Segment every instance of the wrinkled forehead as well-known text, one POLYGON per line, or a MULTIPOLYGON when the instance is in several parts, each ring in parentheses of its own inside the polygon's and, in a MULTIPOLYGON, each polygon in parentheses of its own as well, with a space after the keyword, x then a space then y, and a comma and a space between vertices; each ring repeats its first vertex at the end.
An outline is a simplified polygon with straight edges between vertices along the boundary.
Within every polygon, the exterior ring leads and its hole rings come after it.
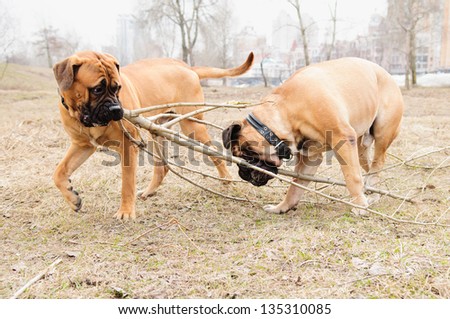
POLYGON ((114 83, 119 84, 119 74, 116 65, 107 61, 102 61, 98 60, 96 61, 89 61, 82 64, 79 69, 77 73, 76 80, 81 83, 86 87, 93 87, 101 83, 101 81, 106 80, 107 84, 114 83))
POLYGON ((250 125, 246 123, 242 128, 240 133, 239 134, 238 139, 239 145, 243 148, 251 150, 255 150, 261 148, 263 148, 269 145, 262 135, 257 132, 255 128, 254 128, 250 125))

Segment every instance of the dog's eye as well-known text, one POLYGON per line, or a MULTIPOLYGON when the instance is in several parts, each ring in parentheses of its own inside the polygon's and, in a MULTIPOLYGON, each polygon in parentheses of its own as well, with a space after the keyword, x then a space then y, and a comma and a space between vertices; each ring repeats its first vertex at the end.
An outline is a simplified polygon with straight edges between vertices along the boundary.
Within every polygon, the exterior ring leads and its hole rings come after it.
POLYGON ((120 91, 121 87, 120 85, 115 85, 117 86, 113 86, 112 85, 111 90, 113 94, 116 94, 120 91))
POLYGON ((92 89, 91 88, 91 92, 95 95, 101 95, 103 94, 105 90, 104 85, 103 86, 102 84, 97 86, 92 89))

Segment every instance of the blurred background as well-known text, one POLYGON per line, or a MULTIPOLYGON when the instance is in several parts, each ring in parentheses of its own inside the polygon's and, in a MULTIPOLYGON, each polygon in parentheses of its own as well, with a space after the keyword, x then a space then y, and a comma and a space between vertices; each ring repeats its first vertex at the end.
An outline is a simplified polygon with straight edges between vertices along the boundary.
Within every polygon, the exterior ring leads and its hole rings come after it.
POLYGON ((409 87, 421 81, 425 85, 450 85, 450 0, 375 0, 369 1, 347 0, 144 0, 118 1, 86 0, 68 1, 0 0, 0 80, 9 64, 17 64, 50 67, 58 61, 80 50, 96 50, 112 54, 117 57, 122 66, 142 58, 171 57, 183 60, 192 65, 212 65, 220 67, 228 67, 241 64, 251 50, 255 53, 256 60, 251 72, 237 79, 209 81, 215 85, 249 86, 256 85, 275 86, 280 84, 296 70, 306 65, 346 56, 356 56, 376 62, 388 70, 402 84, 409 87))

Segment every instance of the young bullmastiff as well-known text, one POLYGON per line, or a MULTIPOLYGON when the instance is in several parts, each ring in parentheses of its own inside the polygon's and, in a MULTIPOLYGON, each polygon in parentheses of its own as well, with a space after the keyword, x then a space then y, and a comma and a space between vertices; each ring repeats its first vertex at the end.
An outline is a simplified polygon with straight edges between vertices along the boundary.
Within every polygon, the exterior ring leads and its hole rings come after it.
MULTIPOLYGON (((65 199, 73 210, 78 211, 81 207, 81 199, 78 193, 72 188, 70 175, 94 153, 98 145, 105 145, 118 151, 121 156, 122 180, 122 194, 120 207, 115 216, 119 219, 135 219, 137 149, 124 135, 119 122, 123 116, 123 108, 132 109, 155 105, 180 102, 203 102, 204 98, 199 79, 210 78, 219 78, 243 74, 251 67, 253 60, 253 52, 249 55, 245 63, 238 67, 230 69, 223 69, 207 67, 191 67, 183 62, 172 59, 156 59, 144 60, 119 68, 119 63, 113 56, 90 51, 78 53, 56 64, 53 69, 61 97, 59 108, 63 125, 71 140, 71 144, 64 158, 56 168, 53 179, 65 199)), ((183 133, 191 136, 203 143, 210 144, 211 139, 204 125, 187 119, 179 122, 183 133)), ((140 196, 143 200, 153 194, 161 183, 167 172, 167 168, 156 159, 152 181, 140 196)), ((212 158, 221 178, 228 178, 229 174, 224 161, 212 158)), ((159 112, 172 112, 184 114, 193 111, 196 107, 171 108, 144 114, 149 116, 159 112)), ((124 126, 135 138, 138 134, 137 130, 125 121, 124 126)), ((195 117, 201 119, 201 114, 195 117)))
MULTIPOLYGON (((400 90, 388 72, 374 63, 359 58, 343 58, 309 66, 301 69, 279 87, 261 101, 260 105, 254 107, 253 111, 245 120, 233 124, 223 132, 223 142, 225 147, 232 150, 233 155, 238 156, 260 167, 276 173, 283 159, 289 159, 294 153, 297 157, 295 171, 305 175, 314 175, 322 160, 322 152, 329 150, 333 150, 340 164, 353 203, 366 207, 368 203, 364 190, 361 167, 369 173, 366 183, 373 186, 378 180, 378 172, 384 165, 387 150, 399 132, 404 106, 402 95, 400 90), (374 142, 374 156, 371 162, 368 158, 368 150, 374 142)), ((268 212, 277 213, 285 213, 296 206, 304 191, 300 188, 291 185, 283 201, 276 205, 268 205, 263 208, 268 212)), ((265 174, 240 165, 239 176, 257 186, 265 185, 271 177, 265 174)), ((294 178, 295 182, 306 186, 310 182, 294 178)), ((356 212, 363 213, 363 209, 356 212)))

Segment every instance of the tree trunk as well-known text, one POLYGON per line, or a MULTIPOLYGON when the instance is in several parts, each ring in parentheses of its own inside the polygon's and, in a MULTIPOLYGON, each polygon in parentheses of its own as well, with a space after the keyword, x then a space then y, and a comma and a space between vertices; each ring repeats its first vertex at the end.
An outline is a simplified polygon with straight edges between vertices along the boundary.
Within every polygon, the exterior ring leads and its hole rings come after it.
POLYGON ((46 53, 47 57, 48 67, 51 68, 53 67, 53 62, 52 60, 49 44, 47 40, 46 47, 46 53))
POLYGON ((289 1, 290 4, 295 8, 297 16, 299 23, 300 30, 303 44, 304 57, 305 61, 305 65, 308 66, 310 63, 309 55, 308 50, 308 42, 306 36, 306 28, 304 25, 301 13, 299 0, 295 0, 295 2, 293 1, 289 1))
POLYGON ((326 55, 326 60, 330 60, 331 58, 332 52, 334 47, 336 35, 337 14, 337 0, 335 0, 334 9, 334 10, 335 11, 331 12, 332 20, 332 37, 331 42, 328 48, 327 57, 326 55))
MULTIPOLYGON (((409 60, 408 60, 406 64, 405 65, 405 89, 408 90, 410 89, 410 81, 409 77, 410 71, 410 64, 409 60)), ((407 58, 408 59, 409 59, 409 55, 407 58)))
POLYGON ((412 84, 414 87, 417 83, 417 77, 416 48, 416 34, 415 30, 411 30, 409 33, 409 68, 411 72, 412 84))
POLYGON ((263 61, 264 60, 261 60, 260 65, 262 76, 264 83, 264 87, 268 87, 268 84, 267 79, 264 72, 263 61))

